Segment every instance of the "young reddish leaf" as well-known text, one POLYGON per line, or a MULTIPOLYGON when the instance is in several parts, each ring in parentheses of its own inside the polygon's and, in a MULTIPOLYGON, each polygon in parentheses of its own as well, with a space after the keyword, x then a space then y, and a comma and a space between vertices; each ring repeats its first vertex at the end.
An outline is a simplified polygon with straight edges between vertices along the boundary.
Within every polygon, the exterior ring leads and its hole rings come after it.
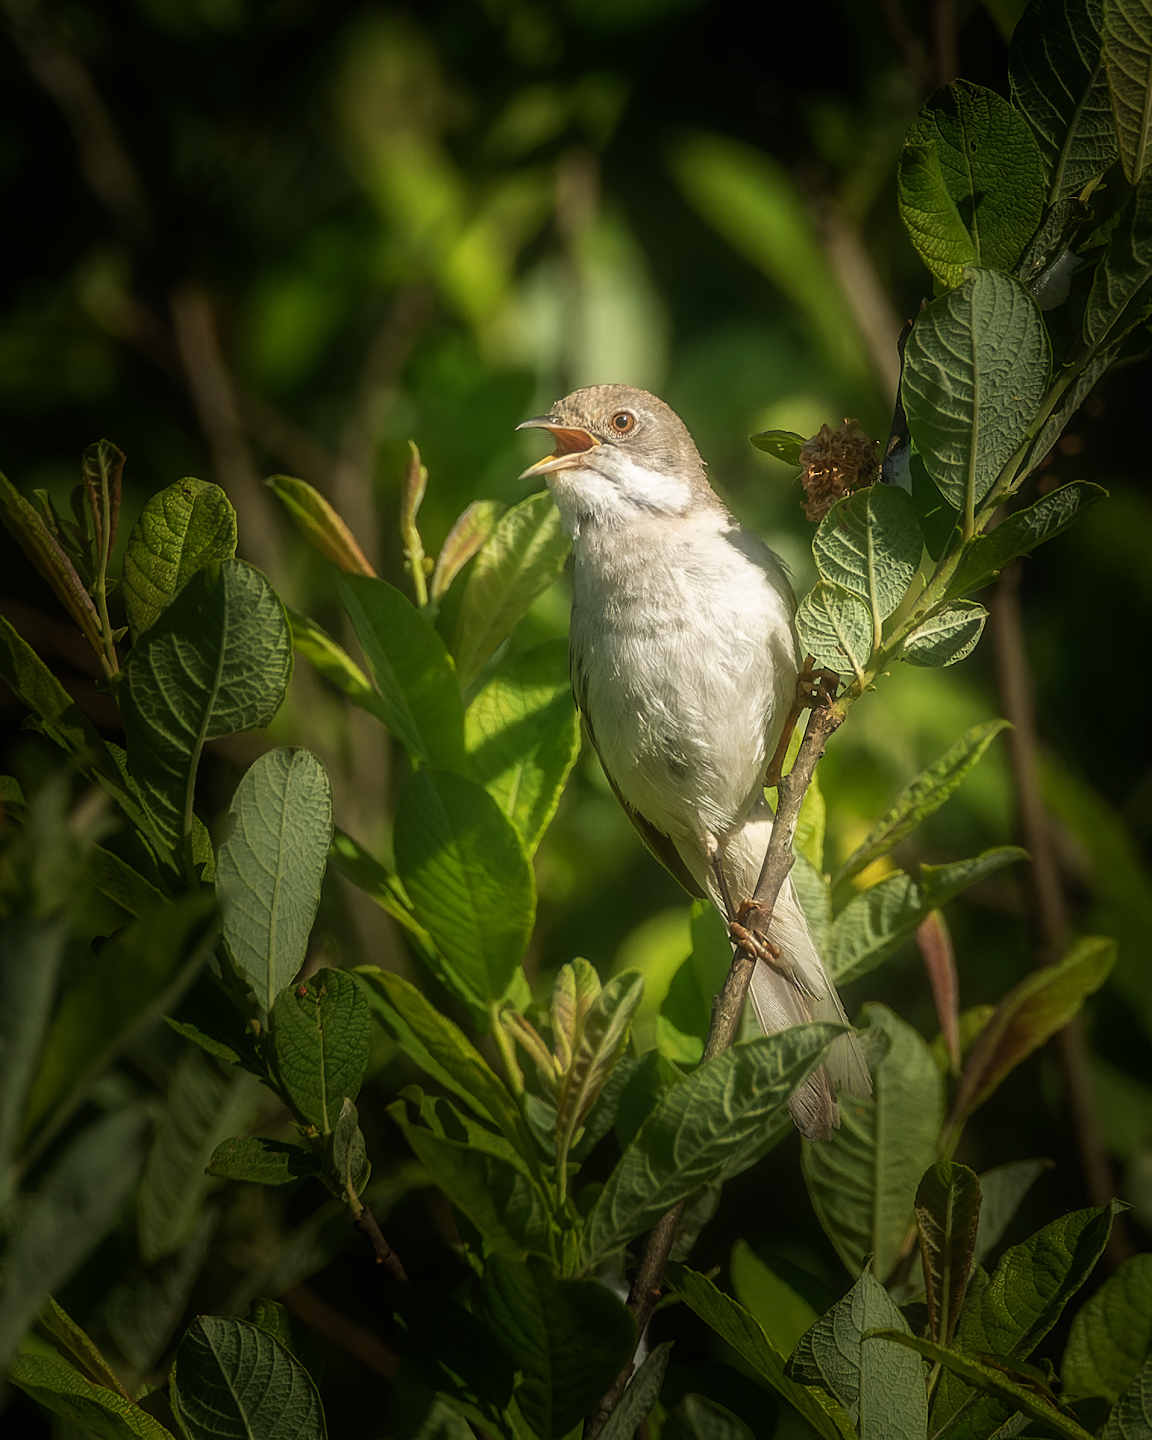
POLYGON ((488 540, 506 507, 500 502, 489 500, 477 500, 468 505, 459 517, 445 539, 435 564, 430 584, 430 598, 435 604, 441 600, 458 574, 488 540))
POLYGON ((931 911, 916 930, 916 941, 927 971, 942 1036, 954 1074, 959 1074, 961 1062, 959 1019, 959 989, 954 950, 949 930, 941 911, 931 911))
POLYGON ((964 1298, 976 1241, 981 1201, 980 1187, 976 1175, 966 1166, 940 1161, 925 1174, 917 1191, 915 1209, 932 1337, 944 1345, 951 1343, 964 1298))
POLYGON ((309 543, 345 572, 372 577, 376 573, 342 518, 322 495, 305 481, 284 475, 273 475, 264 482, 280 499, 293 522, 309 543))

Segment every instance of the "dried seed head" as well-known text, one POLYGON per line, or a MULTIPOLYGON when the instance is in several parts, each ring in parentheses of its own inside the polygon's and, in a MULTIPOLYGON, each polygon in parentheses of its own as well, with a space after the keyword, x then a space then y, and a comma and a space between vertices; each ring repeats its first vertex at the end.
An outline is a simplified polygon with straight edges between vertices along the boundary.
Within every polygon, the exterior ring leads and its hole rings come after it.
POLYGON ((806 517, 817 523, 843 495, 872 483, 878 471, 878 442, 872 441, 856 419, 846 419, 835 432, 826 424, 801 447, 799 458, 804 470, 801 480, 807 498, 803 501, 806 517))

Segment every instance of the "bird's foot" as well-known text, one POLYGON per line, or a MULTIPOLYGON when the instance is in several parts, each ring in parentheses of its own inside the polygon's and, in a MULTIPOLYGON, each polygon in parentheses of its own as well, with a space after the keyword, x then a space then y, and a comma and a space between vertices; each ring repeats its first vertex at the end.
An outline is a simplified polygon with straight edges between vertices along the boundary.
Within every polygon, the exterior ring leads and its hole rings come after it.
POLYGON ((739 907, 735 919, 729 921, 728 929, 731 939, 750 955, 777 969, 781 968, 782 952, 765 934, 746 923, 759 917, 762 931, 766 931, 771 912, 768 908, 754 901, 746 901, 739 907))
POLYGON ((825 708, 833 704, 841 679, 836 671, 816 666, 814 657, 808 655, 797 681, 796 695, 765 777, 765 788, 776 788, 782 777, 782 769, 796 724, 806 708, 825 708))

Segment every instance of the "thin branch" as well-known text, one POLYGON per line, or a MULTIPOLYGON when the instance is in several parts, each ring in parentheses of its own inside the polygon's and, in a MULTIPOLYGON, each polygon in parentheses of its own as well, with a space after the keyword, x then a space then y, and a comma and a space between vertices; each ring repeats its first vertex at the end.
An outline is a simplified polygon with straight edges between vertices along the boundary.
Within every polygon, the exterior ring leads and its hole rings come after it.
POLYGON ((315 1332, 377 1374, 390 1381, 394 1379, 399 1369, 399 1360, 395 1353, 374 1335, 347 1317, 319 1296, 308 1286, 302 1283, 290 1287, 279 1297, 288 1310, 315 1332))
POLYGON ((383 1264, 394 1279, 405 1282, 408 1278, 400 1260, 385 1238, 370 1208, 363 1204, 354 1218, 354 1223, 368 1239, 374 1249, 377 1264, 383 1264))
MULTIPOLYGON (((1030 855, 1029 881, 1035 942, 1034 963, 1039 968, 1056 963, 1067 949, 1069 921, 1052 824, 1043 802, 1038 762, 1039 746, 1029 664, 1025 645, 1019 594, 1021 567, 1018 561, 1005 570, 995 588, 991 606, 994 655, 1001 712, 1014 728, 1006 732, 1021 838, 1030 855)), ((1091 1086, 1084 1030, 1078 1015, 1055 1038, 1066 1103, 1088 1198, 1096 1207, 1108 1204, 1116 1190, 1091 1086)), ((1114 1267, 1131 1252, 1118 1220, 1109 1242, 1107 1258, 1114 1267)))
MULTIPOLYGON (((793 864, 792 844, 803 800, 830 737, 846 714, 842 706, 829 702, 814 709, 791 771, 780 780, 773 830, 753 899, 759 911, 750 923, 766 937, 772 910, 793 864)), ((662 1218, 650 1232, 627 1302, 641 1336, 659 1299, 664 1273, 675 1241, 682 1205, 677 1206, 662 1218)), ((756 962, 742 949, 737 949, 721 992, 713 1000, 711 1026, 701 1062, 706 1064, 730 1046, 735 1036, 756 962)), ((623 1394, 635 1365, 628 1365, 585 1422, 584 1440, 594 1440, 623 1394)))

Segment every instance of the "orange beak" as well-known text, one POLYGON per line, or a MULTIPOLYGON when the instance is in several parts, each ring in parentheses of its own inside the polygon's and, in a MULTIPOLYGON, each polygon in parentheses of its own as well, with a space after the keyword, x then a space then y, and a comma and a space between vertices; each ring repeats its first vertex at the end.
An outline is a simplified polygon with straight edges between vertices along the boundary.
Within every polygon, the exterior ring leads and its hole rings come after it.
POLYGON ((553 453, 525 470, 519 478, 524 480, 555 472, 579 462, 576 458, 602 443, 585 429, 562 426, 545 415, 526 420, 515 428, 519 430, 534 428, 549 430, 555 440, 555 448, 553 453))

